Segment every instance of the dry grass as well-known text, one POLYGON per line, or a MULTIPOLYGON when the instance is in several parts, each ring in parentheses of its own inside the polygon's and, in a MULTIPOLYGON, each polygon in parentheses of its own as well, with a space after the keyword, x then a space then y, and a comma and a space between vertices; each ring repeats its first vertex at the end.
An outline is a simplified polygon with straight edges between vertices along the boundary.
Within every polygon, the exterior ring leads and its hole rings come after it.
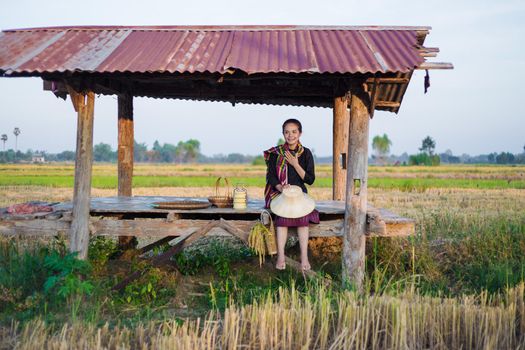
POLYGON ((315 287, 305 295, 294 289, 280 289, 277 298, 269 296, 258 303, 239 307, 233 305, 226 309, 223 315, 211 311, 205 320, 187 320, 181 324, 175 321, 151 322, 132 329, 122 326, 109 327, 107 324, 101 327, 83 323, 65 324, 60 329, 52 329, 39 320, 31 321, 21 328, 17 324, 1 331, 2 348, 33 349, 37 348, 60 349, 236 349, 364 349, 523 349, 525 345, 525 303, 524 294, 525 286, 522 284, 508 291, 501 297, 492 299, 483 294, 476 298, 469 296, 453 299, 422 296, 410 291, 397 296, 372 296, 361 298, 350 292, 340 292, 334 295, 321 286, 315 287))
MULTIPOLYGON (((514 166, 466 165, 443 165, 438 167, 418 166, 369 166, 369 177, 374 178, 386 177, 407 178, 425 178, 430 177, 434 178, 481 179, 494 179, 525 180, 525 166, 520 165, 514 166)), ((209 176, 216 177, 220 176, 235 177, 264 177, 266 170, 265 165, 233 164, 152 164, 136 163, 134 167, 134 176, 209 176)), ((51 175, 62 176, 74 174, 74 163, 54 163, 41 165, 29 164, 0 164, 0 173, 7 176, 26 175, 51 175)), ((94 163, 93 168, 93 175, 100 176, 117 176, 117 164, 94 163)), ((332 177, 332 165, 321 164, 316 166, 316 176, 321 177, 332 177)))

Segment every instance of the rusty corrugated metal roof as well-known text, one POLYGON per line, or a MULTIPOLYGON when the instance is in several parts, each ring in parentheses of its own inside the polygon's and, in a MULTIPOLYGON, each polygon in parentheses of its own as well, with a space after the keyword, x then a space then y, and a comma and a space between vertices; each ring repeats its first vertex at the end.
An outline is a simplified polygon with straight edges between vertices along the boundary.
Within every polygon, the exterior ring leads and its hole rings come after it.
POLYGON ((120 72, 145 73, 191 73, 198 72, 223 73, 238 70, 251 74, 258 73, 408 73, 420 65, 425 59, 418 53, 418 34, 428 31, 429 27, 330 27, 308 26, 206 26, 108 27, 61 27, 7 30, 0 35, 0 73, 7 75, 28 75, 39 76, 44 73, 75 72, 113 73, 120 72))

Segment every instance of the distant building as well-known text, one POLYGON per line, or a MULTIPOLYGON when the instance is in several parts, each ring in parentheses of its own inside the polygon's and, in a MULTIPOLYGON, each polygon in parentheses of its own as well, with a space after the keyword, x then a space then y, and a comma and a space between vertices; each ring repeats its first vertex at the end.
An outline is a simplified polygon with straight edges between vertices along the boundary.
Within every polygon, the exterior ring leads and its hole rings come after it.
POLYGON ((45 159, 44 155, 40 154, 36 154, 32 156, 32 158, 31 162, 34 163, 45 163, 45 159))

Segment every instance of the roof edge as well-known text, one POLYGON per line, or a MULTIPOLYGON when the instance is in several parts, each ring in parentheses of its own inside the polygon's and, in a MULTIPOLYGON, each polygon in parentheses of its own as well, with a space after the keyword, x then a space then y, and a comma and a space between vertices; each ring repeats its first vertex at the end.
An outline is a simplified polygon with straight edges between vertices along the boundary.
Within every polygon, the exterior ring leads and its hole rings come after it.
POLYGON ((370 25, 356 26, 334 25, 166 25, 144 26, 133 26, 95 25, 84 25, 82 26, 60 26, 42 27, 26 28, 6 29, 1 31, 6 32, 37 31, 53 31, 76 30, 84 31, 95 30, 124 30, 129 29, 133 30, 146 31, 150 30, 155 31, 210 31, 261 31, 284 30, 376 30, 399 30, 422 31, 428 32, 432 29, 431 26, 388 26, 370 25))

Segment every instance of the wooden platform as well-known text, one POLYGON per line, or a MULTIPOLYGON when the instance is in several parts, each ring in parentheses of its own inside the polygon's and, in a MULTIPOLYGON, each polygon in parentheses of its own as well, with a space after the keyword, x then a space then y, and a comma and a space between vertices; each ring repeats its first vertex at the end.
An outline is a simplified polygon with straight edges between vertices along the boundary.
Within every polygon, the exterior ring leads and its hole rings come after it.
MULTIPOLYGON (((90 235, 153 237, 180 236, 185 235, 207 225, 210 221, 222 219, 244 232, 248 232, 264 209, 264 202, 260 200, 249 200, 247 209, 243 210, 210 207, 206 209, 184 210, 154 209, 153 202, 171 201, 196 198, 147 196, 135 197, 104 197, 91 199, 90 208, 90 235)), ((67 235, 71 226, 72 214, 72 202, 66 202, 53 205, 54 212, 22 215, 7 214, 4 207, 0 212, 0 235, 36 236, 46 236, 67 235)), ((387 237, 398 236, 406 236, 414 234, 414 220, 401 217, 385 209, 377 209, 369 207, 367 213, 367 235, 387 237)), ((320 201, 315 204, 321 219, 320 224, 310 225, 310 237, 327 237, 340 236, 344 217, 344 201, 320 201)), ((212 234, 224 234, 219 227, 212 230, 212 234)))

